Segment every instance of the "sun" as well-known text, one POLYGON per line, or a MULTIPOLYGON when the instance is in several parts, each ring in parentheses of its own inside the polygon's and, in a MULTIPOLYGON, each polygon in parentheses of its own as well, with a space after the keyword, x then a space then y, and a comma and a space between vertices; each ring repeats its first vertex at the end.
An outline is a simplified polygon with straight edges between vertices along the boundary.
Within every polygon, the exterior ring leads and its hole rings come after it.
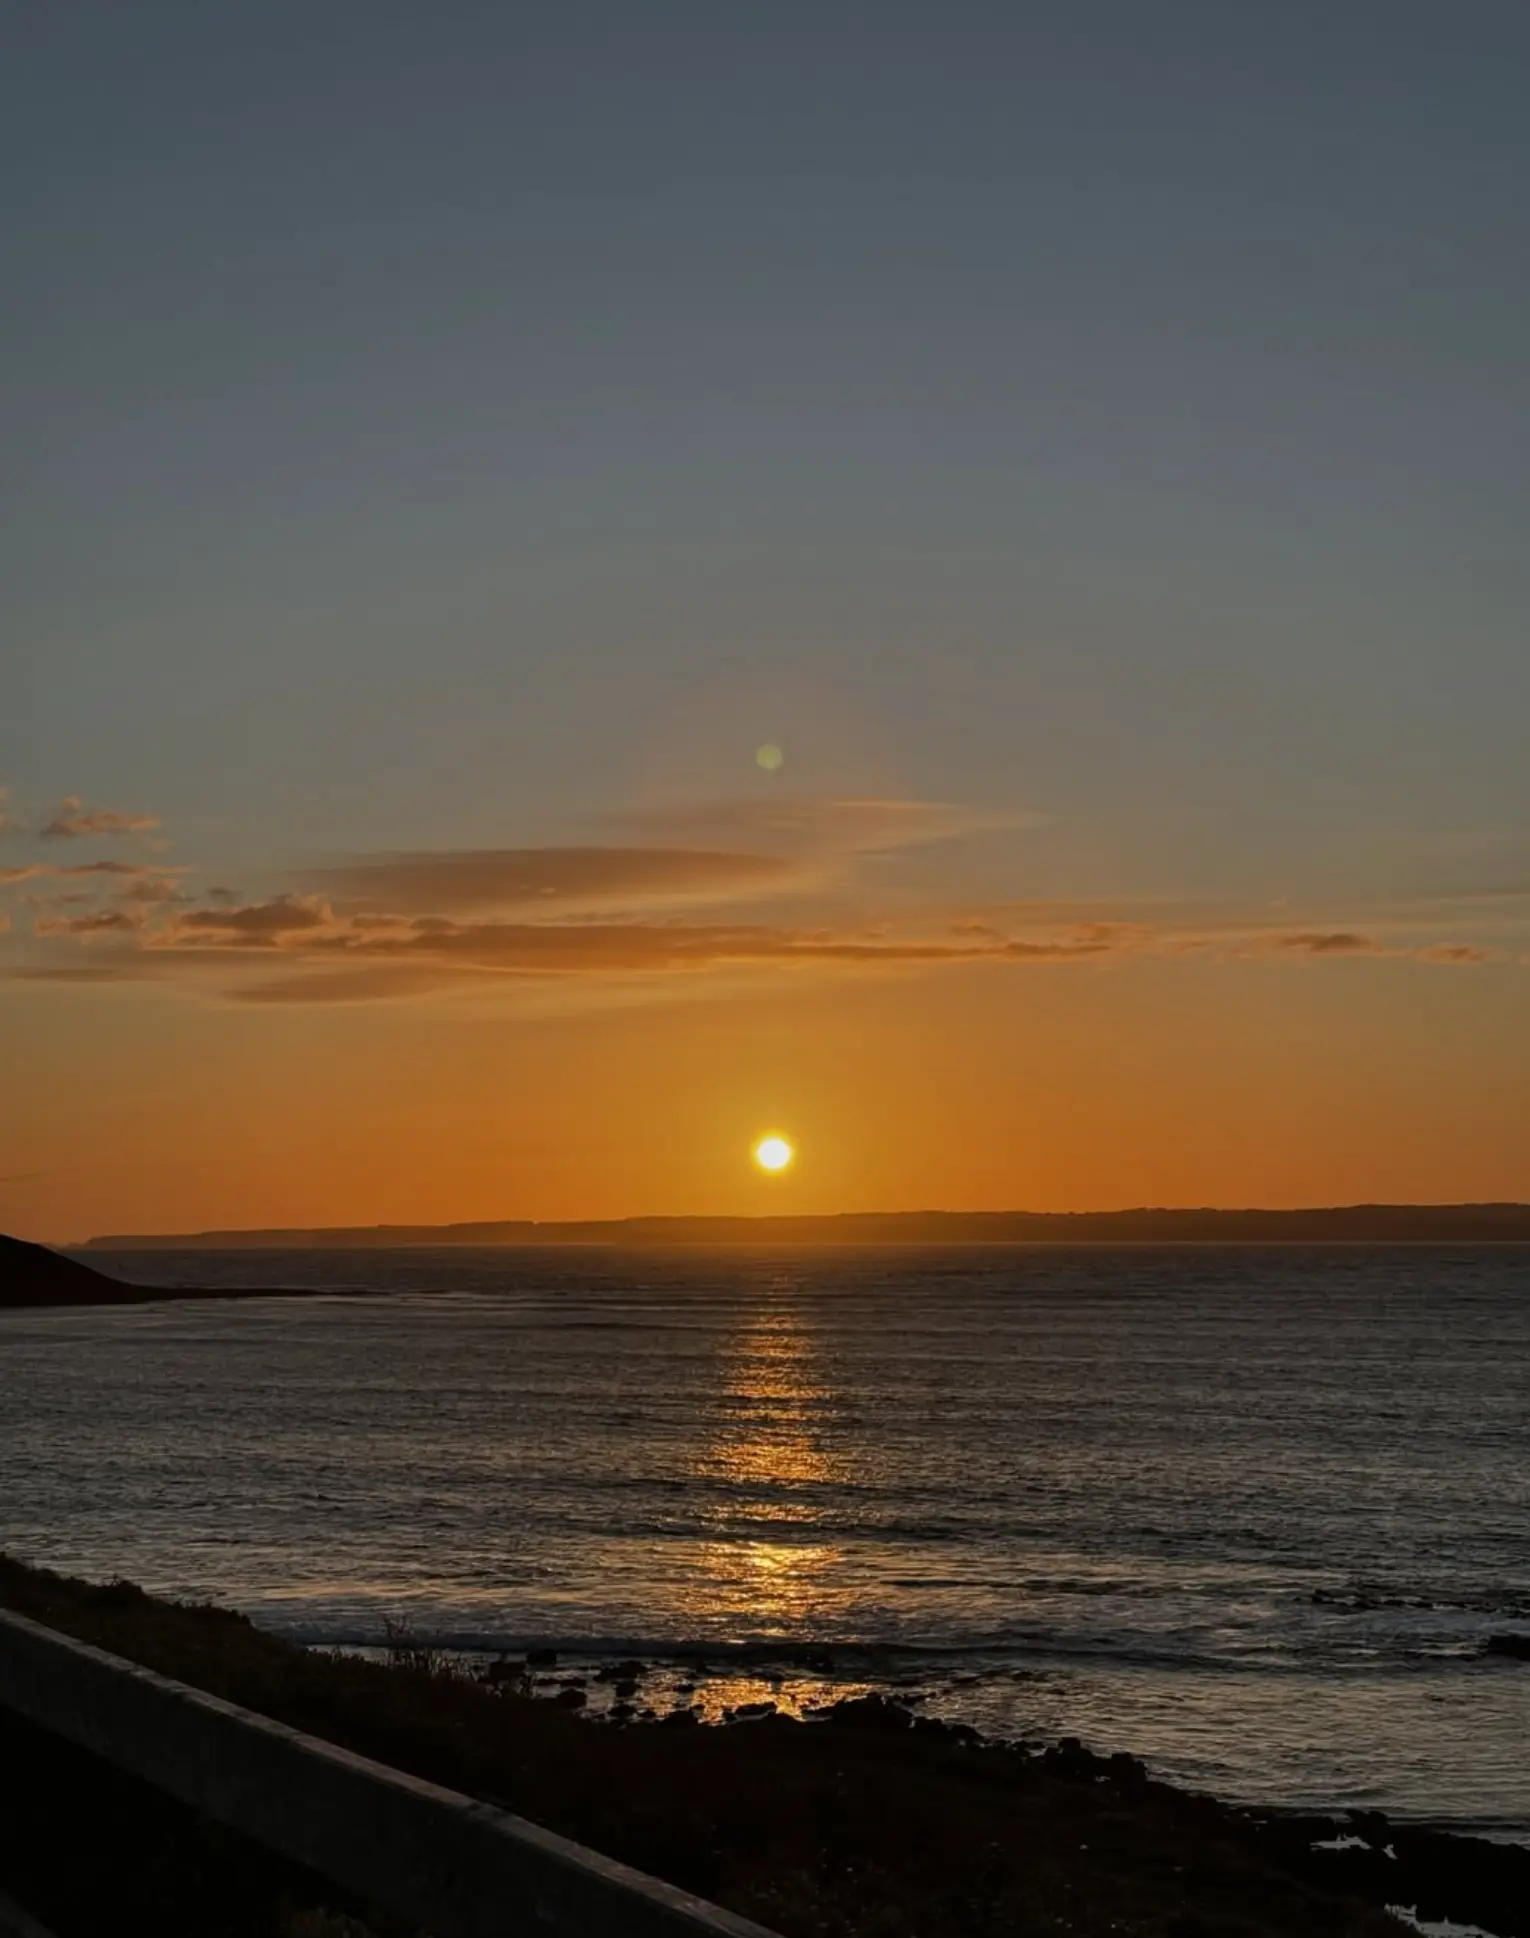
POLYGON ((770 1174, 780 1174, 789 1168, 794 1160, 795 1152, 790 1142, 779 1134, 772 1133, 760 1139, 754 1148, 753 1154, 755 1162, 760 1169, 770 1174))

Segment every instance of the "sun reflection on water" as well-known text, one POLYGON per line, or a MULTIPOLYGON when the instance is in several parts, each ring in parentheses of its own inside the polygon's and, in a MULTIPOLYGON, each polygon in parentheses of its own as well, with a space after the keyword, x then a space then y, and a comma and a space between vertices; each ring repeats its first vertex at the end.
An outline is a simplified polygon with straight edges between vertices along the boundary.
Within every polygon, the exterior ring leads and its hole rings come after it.
POLYGON ((794 1304, 772 1304, 752 1312, 731 1346, 716 1407, 714 1430, 697 1458, 692 1474, 706 1501, 703 1517, 713 1536, 700 1545, 694 1579, 686 1596, 687 1612, 711 1623, 722 1617, 741 1634, 810 1636, 849 1601, 843 1543, 821 1537, 826 1496, 853 1478, 835 1430, 839 1399, 825 1378, 810 1327, 794 1304))

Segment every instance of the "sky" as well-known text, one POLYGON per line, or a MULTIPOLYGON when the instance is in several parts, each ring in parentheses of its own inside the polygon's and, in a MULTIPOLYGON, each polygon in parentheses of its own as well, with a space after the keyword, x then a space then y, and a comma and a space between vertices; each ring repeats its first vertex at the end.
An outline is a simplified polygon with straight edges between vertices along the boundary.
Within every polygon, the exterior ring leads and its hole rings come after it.
POLYGON ((1530 552, 1525 548, 1530 14, 1495 0, 970 4, 285 4, 73 3, 13 18, 0 85, 5 518, 0 523, 0 1227, 38 1238, 228 1226, 712 1212, 1530 1198, 1530 552), (768 1179, 748 1159, 766 1129, 792 1137, 798 1162, 768 1179))

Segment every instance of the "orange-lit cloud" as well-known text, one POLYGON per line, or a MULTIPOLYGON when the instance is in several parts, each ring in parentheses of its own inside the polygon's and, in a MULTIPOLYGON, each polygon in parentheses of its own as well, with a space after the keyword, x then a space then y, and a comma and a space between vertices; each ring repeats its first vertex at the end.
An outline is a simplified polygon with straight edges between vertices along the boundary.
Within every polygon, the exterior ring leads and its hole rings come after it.
MULTIPOLYGON (((0 871, 0 886, 54 882, 61 892, 35 897, 34 937, 54 951, 90 944, 89 967, 59 959, 23 962, 13 973, 41 981, 179 979, 253 1003, 348 1003, 535 982, 685 991, 716 975, 893 974, 990 966, 1102 964, 1142 956, 1310 961, 1377 958, 1466 967, 1505 959, 1502 952, 1459 937, 1402 932, 1401 917, 1365 926, 1315 910, 1298 926, 1289 906, 1030 899, 959 910, 903 901, 894 917, 851 911, 861 859, 958 839, 1024 821, 954 804, 905 800, 772 797, 627 815, 620 825, 648 842, 381 853, 308 872, 305 887, 240 899, 221 886, 192 894, 185 869, 109 860, 61 867, 35 862, 0 871), (255 961, 283 969, 250 977, 255 961), (747 903, 746 919, 717 919, 747 903)), ((148 819, 85 809, 70 796, 52 832, 119 831, 148 819)))
POLYGON ((1371 955, 1387 954, 1386 946, 1376 938, 1348 931, 1306 931, 1276 935, 1269 938, 1265 946, 1276 952, 1317 957, 1371 955))
POLYGON ((778 891, 799 879, 788 862, 769 854, 686 848, 603 847, 544 847, 395 854, 363 859, 319 873, 318 881, 336 900, 361 911, 396 913, 463 913, 534 906, 709 902, 778 891))
POLYGON ((105 909, 71 917, 46 915, 38 917, 33 931, 40 937, 74 936, 87 938, 105 934, 122 934, 135 932, 143 925, 144 916, 119 909, 105 909))
POLYGON ((156 939, 164 946, 173 947, 189 936, 215 946, 238 947, 277 947, 285 937, 326 928, 333 920, 329 906, 317 898, 288 894, 267 901, 233 906, 223 905, 174 913, 156 939))
POLYGON ((66 796, 39 831, 41 837, 73 839, 89 837, 131 835, 151 832, 161 825, 158 817, 152 814, 101 808, 88 808, 80 796, 66 796))

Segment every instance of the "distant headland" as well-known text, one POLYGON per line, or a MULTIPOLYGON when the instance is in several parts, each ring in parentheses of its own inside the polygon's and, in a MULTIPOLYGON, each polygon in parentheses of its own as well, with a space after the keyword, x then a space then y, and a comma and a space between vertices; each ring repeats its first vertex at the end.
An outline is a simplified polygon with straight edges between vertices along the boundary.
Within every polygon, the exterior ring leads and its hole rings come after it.
POLYGON ((0 1310, 89 1306, 114 1306, 206 1298, 227 1299, 312 1296, 304 1291, 240 1287, 220 1289, 145 1286, 116 1279, 46 1247, 0 1234, 0 1310))
POLYGON ((284 1250, 489 1246, 519 1247, 594 1246, 622 1248, 749 1246, 815 1246, 1017 1244, 1070 1244, 1530 1242, 1530 1205, 1518 1203, 1430 1205, 1358 1205, 1296 1209, 1144 1208, 1103 1212, 975 1212, 923 1211, 796 1216, 655 1216, 608 1220, 545 1222, 518 1220, 444 1224, 221 1230, 166 1234, 111 1234, 90 1239, 87 1250, 247 1249, 284 1250))

